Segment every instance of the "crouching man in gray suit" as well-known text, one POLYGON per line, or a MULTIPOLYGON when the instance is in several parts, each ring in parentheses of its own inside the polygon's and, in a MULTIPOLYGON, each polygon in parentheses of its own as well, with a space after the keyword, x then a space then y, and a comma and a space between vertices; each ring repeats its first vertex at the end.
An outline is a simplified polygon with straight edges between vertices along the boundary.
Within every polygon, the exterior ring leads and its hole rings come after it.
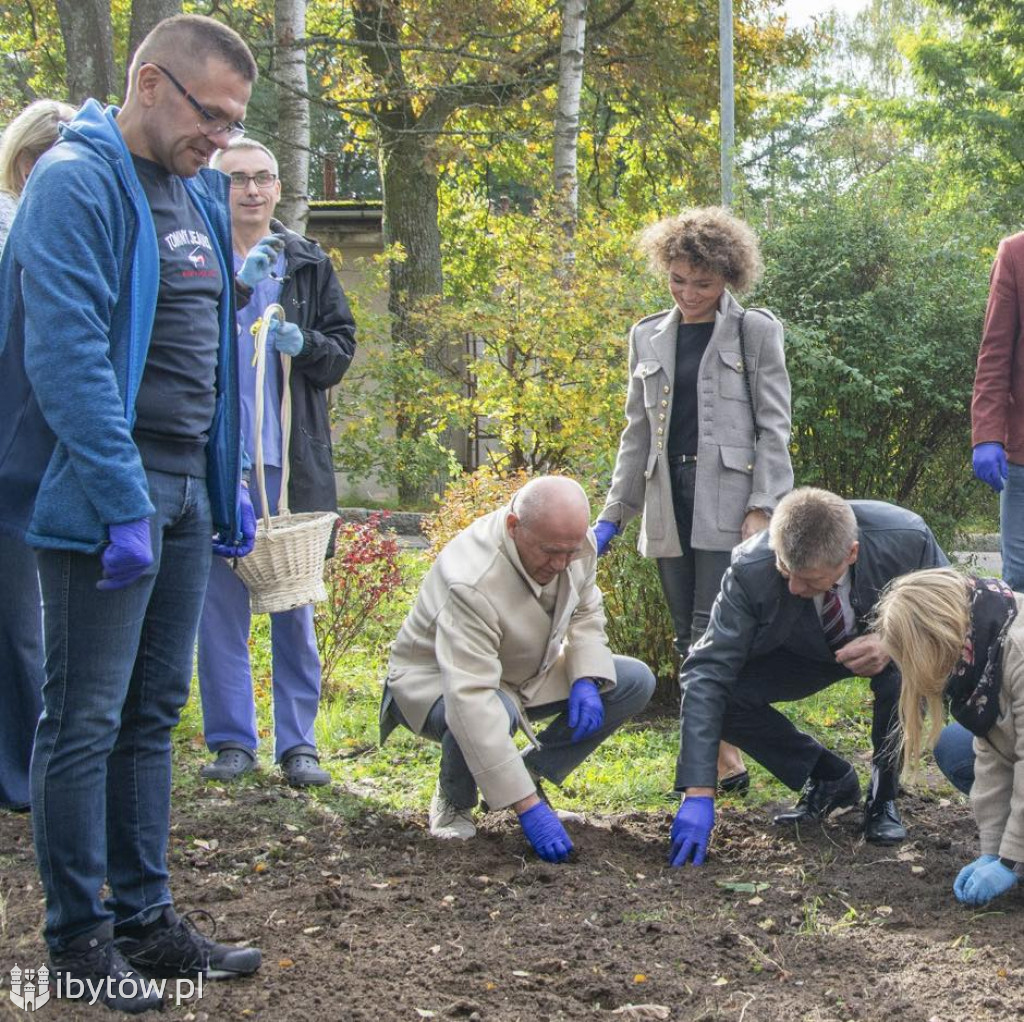
POLYGON ((399 724, 441 745, 440 776, 429 811, 430 831, 439 838, 470 838, 476 833, 472 815, 480 791, 491 809, 513 808, 536 854, 553 863, 567 858, 573 846, 559 819, 538 792, 541 777, 558 784, 625 720, 644 709, 654 690, 654 678, 648 667, 635 659, 611 655, 607 643, 601 593, 595 582, 597 552, 589 526, 589 501, 579 484, 565 477, 540 477, 523 486, 508 505, 475 521, 446 545, 431 568, 393 646, 381 710, 381 741, 399 724), (512 736, 521 727, 534 747, 521 756, 512 736), (534 736, 529 721, 554 716, 539 738, 534 736))
POLYGON ((796 807, 775 817, 776 824, 790 825, 821 820, 835 809, 860 803, 860 783, 853 767, 794 726, 773 704, 801 699, 849 676, 869 677, 873 696, 871 781, 865 808, 864 830, 867 841, 891 845, 907 837, 896 806, 898 757, 893 739, 901 674, 867 627, 881 590, 894 578, 916 569, 949 564, 931 532, 920 516, 894 505, 873 501, 847 501, 825 490, 802 487, 781 499, 768 529, 737 547, 711 614, 709 628, 681 667, 681 740, 675 787, 684 797, 672 827, 670 860, 674 866, 703 863, 713 825, 718 743, 722 739, 739 747, 792 789, 802 791, 796 807))

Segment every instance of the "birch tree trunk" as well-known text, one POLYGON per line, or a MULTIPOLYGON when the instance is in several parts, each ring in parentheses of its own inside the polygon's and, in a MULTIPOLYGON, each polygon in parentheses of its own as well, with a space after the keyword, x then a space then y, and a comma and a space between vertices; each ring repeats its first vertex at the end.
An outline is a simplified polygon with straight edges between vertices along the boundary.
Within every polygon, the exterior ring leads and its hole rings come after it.
POLYGON ((562 212, 567 233, 571 236, 574 232, 578 211, 578 191, 577 158, 587 13, 587 0, 562 0, 562 29, 558 70, 557 97, 555 116, 553 164, 556 199, 562 212))
POLYGON ((182 13, 182 0, 133 0, 129 39, 129 46, 126 65, 130 67, 131 61, 143 39, 158 23, 174 15, 182 13))
POLYGON ((275 77, 277 85, 278 141, 275 153, 278 161, 281 184, 281 199, 277 207, 277 217, 288 227, 301 234, 305 233, 309 209, 310 114, 309 109, 306 47, 300 44, 306 36, 306 0, 275 0, 275 77))
POLYGON ((55 0, 65 50, 67 95, 72 104, 80 104, 91 96, 103 104, 120 95, 120 87, 116 77, 114 60, 110 4, 101 0, 55 0))

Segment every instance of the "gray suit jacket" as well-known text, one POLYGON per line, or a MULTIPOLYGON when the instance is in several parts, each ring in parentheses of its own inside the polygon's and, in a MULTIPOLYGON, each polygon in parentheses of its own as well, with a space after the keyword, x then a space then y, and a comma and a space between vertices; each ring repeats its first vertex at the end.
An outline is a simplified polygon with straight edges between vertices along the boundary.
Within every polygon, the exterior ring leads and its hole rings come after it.
MULTIPOLYGON (((789 652, 826 662, 832 659, 813 601, 791 594, 771 551, 766 530, 737 547, 711 614, 708 630, 693 649, 681 669, 681 740, 676 772, 676 788, 715 787, 717 779, 717 755, 722 719, 732 689, 746 662, 785 647, 789 652)), ((856 617, 858 635, 868 630, 870 617, 882 589, 893 579, 915 569, 947 566, 949 562, 922 518, 911 511, 879 501, 850 501, 859 525, 859 557, 852 567, 851 601, 856 617)))
MULTIPOLYGON (((755 455, 753 425, 740 352, 739 327, 742 306, 726 291, 720 300, 714 330, 699 369, 697 414, 699 438, 694 520, 690 543, 696 549, 729 550, 740 541, 740 526, 750 508, 773 509, 780 498, 792 488, 793 476, 788 447, 790 436, 790 385, 785 363, 781 323, 763 309, 749 312, 743 323, 752 395, 761 436, 755 455)), ((679 310, 675 307, 635 323, 629 338, 629 383, 626 405, 627 424, 621 436, 612 484, 599 518, 623 526, 636 514, 644 512, 638 550, 651 558, 679 556, 682 551, 674 517, 668 461, 668 433, 674 398, 676 347, 679 310)))

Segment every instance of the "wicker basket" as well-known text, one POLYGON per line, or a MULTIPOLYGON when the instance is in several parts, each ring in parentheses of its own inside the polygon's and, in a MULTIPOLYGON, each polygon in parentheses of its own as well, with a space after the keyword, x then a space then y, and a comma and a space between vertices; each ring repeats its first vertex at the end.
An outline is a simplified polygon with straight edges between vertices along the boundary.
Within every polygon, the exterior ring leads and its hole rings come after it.
POLYGON ((268 331, 274 316, 284 322, 284 309, 273 303, 264 311, 256 340, 255 467, 262 504, 262 519, 258 522, 254 549, 248 556, 232 561, 234 570, 249 590, 251 611, 255 613, 274 613, 288 610, 327 599, 323 575, 325 557, 338 516, 333 512, 290 513, 287 504, 291 418, 290 380, 291 358, 282 354, 283 372, 281 411, 282 443, 282 475, 278 514, 272 517, 266 492, 262 437, 268 331))

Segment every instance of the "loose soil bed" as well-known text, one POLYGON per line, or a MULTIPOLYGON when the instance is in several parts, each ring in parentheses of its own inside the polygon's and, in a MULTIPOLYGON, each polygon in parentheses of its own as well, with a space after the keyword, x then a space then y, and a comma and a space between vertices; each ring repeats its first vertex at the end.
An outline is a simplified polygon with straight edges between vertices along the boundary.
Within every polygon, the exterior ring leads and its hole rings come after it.
MULTIPOLYGON (((193 1020, 288 1020, 372 1022, 429 1018, 513 1022, 517 1020, 634 1019, 839 1022, 898 1018, 903 1022, 980 1022, 1024 1018, 1024 897, 1018 889, 987 911, 968 911, 956 903, 950 888, 958 867, 976 855, 976 832, 968 807, 939 798, 905 797, 902 804, 911 839, 900 847, 880 848, 862 842, 855 812, 798 835, 771 826, 772 806, 729 805, 720 812, 711 859, 704 869, 669 870, 665 864, 669 813, 592 817, 567 825, 579 852, 572 863, 551 867, 531 855, 514 819, 507 813, 487 815, 475 841, 439 844, 427 834, 423 814, 389 815, 367 812, 353 796, 337 792, 325 798, 295 793, 264 777, 233 790, 192 788, 176 797, 171 855, 172 883, 180 910, 203 909, 215 916, 219 939, 252 942, 264 950, 264 967, 252 980, 206 984, 203 998, 167 1010, 165 1017, 193 1020)), ((0 970, 42 963, 42 906, 27 816, 0 816, 0 970)), ((114 1018, 105 1011, 51 1003, 38 1011, 41 1019, 114 1018)), ((1 991, 0 1018, 26 1018, 1 991)))

